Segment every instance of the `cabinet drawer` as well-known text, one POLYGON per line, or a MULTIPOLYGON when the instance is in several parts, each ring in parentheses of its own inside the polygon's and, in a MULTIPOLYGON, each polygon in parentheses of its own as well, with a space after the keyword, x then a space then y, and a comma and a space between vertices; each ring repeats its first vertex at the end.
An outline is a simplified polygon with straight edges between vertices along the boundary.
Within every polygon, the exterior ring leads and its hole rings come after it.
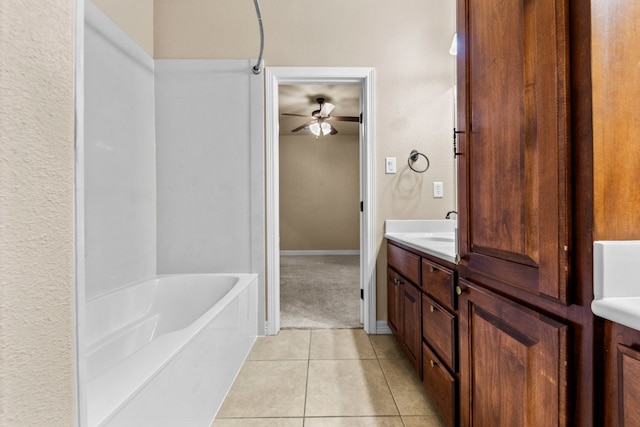
POLYGON ((456 380, 427 345, 423 343, 423 385, 439 410, 441 415, 447 426, 454 426, 456 422, 457 397, 456 380))
POLYGON ((420 257, 403 249, 391 244, 387 244, 387 252, 388 264, 391 266, 414 284, 419 286, 420 282, 420 257))
POLYGON ((440 358, 447 366, 452 371, 456 371, 455 345, 456 341, 456 317, 450 313, 430 298, 423 294, 422 297, 422 332, 424 340, 436 351, 440 358))
POLYGON ((423 290, 433 297, 436 301, 452 311, 456 308, 454 293, 454 272, 447 268, 436 264, 422 258, 422 284, 423 290))

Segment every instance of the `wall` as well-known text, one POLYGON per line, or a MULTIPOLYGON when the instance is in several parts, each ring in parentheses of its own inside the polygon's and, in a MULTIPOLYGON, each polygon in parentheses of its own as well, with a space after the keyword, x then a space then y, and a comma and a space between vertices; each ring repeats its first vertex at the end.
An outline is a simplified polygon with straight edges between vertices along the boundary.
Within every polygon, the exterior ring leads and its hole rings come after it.
MULTIPOLYGON (((370 66, 376 68, 376 153, 378 168, 376 175, 377 220, 376 233, 379 240, 377 318, 386 319, 386 251, 383 242, 384 219, 440 219, 455 206, 453 159, 452 150, 454 58, 448 53, 454 30, 455 2, 438 0, 408 0, 400 6, 395 3, 367 0, 308 2, 296 0, 261 0, 265 37, 265 66, 370 66), (419 175, 407 170, 406 160, 413 147, 427 154, 431 161, 431 170, 419 175), (398 175, 388 175, 384 173, 385 156, 398 157, 398 175), (433 199, 431 193, 431 181, 445 181, 445 199, 433 199)), ((222 0, 156 0, 154 11, 155 54, 157 58, 257 58, 259 50, 259 34, 252 1, 222 0)))
POLYGON ((358 135, 339 135, 317 139, 312 135, 280 136, 280 250, 360 250, 360 236, 359 141, 358 135))
POLYGON ((97 6, 133 40, 141 47, 152 57, 154 54, 153 25, 154 13, 153 15, 154 4, 154 0, 91 0, 97 6))
POLYGON ((0 12, 0 129, 0 291, 0 424, 10 426, 69 426, 75 424, 74 297, 74 0, 62 0, 54 2, 3 1, 0 12))
POLYGON ((637 24, 640 17, 640 4, 633 2, 618 3, 601 0, 593 0, 592 5, 592 48, 594 159, 594 215, 596 240, 623 240, 640 239, 640 217, 638 211, 640 204, 640 192, 637 187, 640 180, 640 152, 638 145, 640 130, 636 116, 640 108, 640 70, 638 63, 640 48, 636 42, 637 24))
POLYGON ((93 4, 86 2, 85 49, 85 139, 84 143, 85 243, 85 292, 88 299, 150 276, 156 274, 156 221, 154 71, 154 60, 93 4))

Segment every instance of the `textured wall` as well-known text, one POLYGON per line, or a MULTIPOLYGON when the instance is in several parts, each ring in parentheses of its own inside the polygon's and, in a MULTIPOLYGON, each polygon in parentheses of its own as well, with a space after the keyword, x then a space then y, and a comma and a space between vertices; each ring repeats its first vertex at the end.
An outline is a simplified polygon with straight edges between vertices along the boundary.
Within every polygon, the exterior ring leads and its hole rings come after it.
POLYGON ((359 135, 337 135, 317 140, 310 134, 280 137, 280 250, 360 250, 359 205, 360 200, 359 181, 359 135))
POLYGON ((0 208, 0 424, 10 426, 69 426, 75 424, 74 323, 74 261, 73 256, 74 228, 73 207, 74 181, 74 1, 36 2, 2 0, 0 10, 0 208))
MULTIPOLYGON (((408 0, 401 3, 376 0, 326 0, 319 2, 292 0, 261 0, 265 37, 265 66, 359 66, 376 68, 376 211, 377 219, 376 230, 380 251, 377 262, 378 303, 377 318, 386 319, 386 250, 383 244, 383 225, 385 219, 441 219, 455 206, 454 165, 452 150, 454 59, 448 52, 455 27, 455 0, 408 0), (408 170, 407 157, 413 148, 428 154, 432 167, 427 173, 417 174, 408 170), (384 160, 386 156, 398 158, 398 175, 384 174, 384 160), (432 181, 444 181, 445 198, 432 199, 432 181)), ((155 58, 257 58, 259 50, 259 36, 253 3, 248 0, 156 0, 154 8, 155 58)))

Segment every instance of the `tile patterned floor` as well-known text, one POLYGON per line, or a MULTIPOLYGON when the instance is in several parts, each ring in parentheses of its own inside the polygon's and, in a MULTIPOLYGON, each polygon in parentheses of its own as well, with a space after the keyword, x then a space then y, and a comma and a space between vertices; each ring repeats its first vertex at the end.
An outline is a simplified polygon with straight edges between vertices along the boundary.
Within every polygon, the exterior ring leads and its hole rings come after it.
POLYGON ((389 335, 366 335, 362 329, 344 329, 340 330, 282 330, 277 336, 258 339, 211 427, 443 427, 442 422, 412 368, 393 337, 389 335))

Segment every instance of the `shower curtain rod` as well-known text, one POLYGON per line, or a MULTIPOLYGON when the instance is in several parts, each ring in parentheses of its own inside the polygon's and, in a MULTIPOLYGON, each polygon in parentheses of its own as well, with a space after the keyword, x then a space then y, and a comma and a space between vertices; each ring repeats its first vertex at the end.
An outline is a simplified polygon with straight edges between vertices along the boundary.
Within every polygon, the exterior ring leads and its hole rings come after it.
POLYGON ((259 26, 260 36, 260 50, 259 57, 256 64, 253 68, 253 74, 260 74, 261 72, 262 59, 264 47, 264 34, 262 20, 261 12, 259 2, 259 0, 254 0, 254 3, 259 26))

